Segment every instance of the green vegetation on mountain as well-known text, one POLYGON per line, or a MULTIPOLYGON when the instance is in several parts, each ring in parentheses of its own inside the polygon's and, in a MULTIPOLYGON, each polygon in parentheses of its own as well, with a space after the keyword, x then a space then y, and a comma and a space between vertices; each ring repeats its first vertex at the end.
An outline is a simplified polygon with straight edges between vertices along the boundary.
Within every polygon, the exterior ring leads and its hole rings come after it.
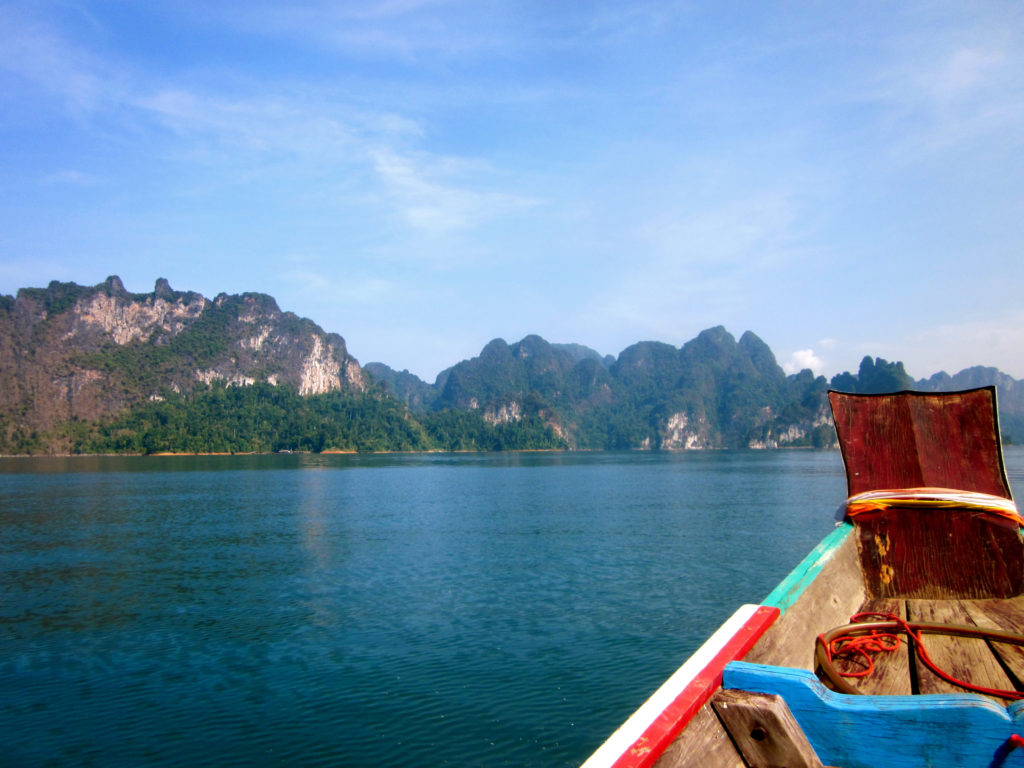
POLYGON ((431 407, 438 398, 438 388, 428 384, 407 370, 395 371, 384 364, 371 362, 364 366, 364 370, 383 386, 386 391, 415 411, 421 411, 431 407))
POLYGON ((92 453, 224 452, 323 451, 422 450, 429 446, 422 427, 405 419, 405 411, 392 398, 339 392, 303 397, 290 385, 275 386, 262 382, 247 386, 228 386, 218 383, 195 392, 189 397, 169 393, 166 399, 148 402, 133 409, 119 418, 94 425, 84 434, 76 435, 75 452, 92 453))
POLYGON ((833 389, 860 394, 876 394, 915 389, 915 381, 906 373, 902 362, 889 362, 881 358, 872 359, 869 355, 862 359, 857 376, 845 372, 833 377, 831 384, 833 389))
POLYGON ((140 405, 116 419, 94 423, 75 421, 63 426, 72 453, 234 453, 300 451, 313 452, 336 451, 510 450, 525 448, 564 448, 548 427, 536 419, 512 425, 491 425, 474 413, 443 411, 418 419, 392 397, 379 393, 353 393, 335 392, 301 397, 292 386, 263 383, 244 386, 229 386, 219 383, 203 388, 187 397, 171 393, 165 398, 140 405))

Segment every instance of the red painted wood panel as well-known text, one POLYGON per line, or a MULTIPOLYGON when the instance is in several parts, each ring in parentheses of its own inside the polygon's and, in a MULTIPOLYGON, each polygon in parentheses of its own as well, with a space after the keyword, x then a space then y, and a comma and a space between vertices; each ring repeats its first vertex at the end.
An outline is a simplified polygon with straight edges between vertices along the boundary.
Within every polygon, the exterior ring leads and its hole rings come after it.
POLYGON ((1010 498, 1011 494, 1003 465, 999 437, 994 386, 954 393, 927 393, 909 392, 881 395, 860 395, 830 392, 829 397, 846 469, 849 495, 873 490, 932 486, 979 492, 1010 498))
POLYGON ((1019 527, 1011 521, 962 509, 933 510, 895 507, 884 512, 866 513, 855 518, 859 552, 866 589, 871 596, 883 598, 972 599, 1013 597, 1024 591, 1024 548, 1019 527))
MULTIPOLYGON (((954 393, 905 392, 882 395, 828 393, 845 462, 849 495, 875 490, 923 487, 941 487, 1011 498, 1002 460, 994 386, 954 393)), ((1018 525, 968 508, 922 509, 909 505, 858 515, 855 519, 862 570, 869 595, 885 598, 1004 598, 1020 594, 1024 586, 1024 549, 1018 525)))

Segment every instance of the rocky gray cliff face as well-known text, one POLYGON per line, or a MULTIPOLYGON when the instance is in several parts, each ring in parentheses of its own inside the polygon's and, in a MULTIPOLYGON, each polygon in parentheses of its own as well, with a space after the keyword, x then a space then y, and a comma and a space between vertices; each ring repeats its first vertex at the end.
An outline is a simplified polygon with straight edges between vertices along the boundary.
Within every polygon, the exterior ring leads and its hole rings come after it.
POLYGON ((366 382, 358 362, 348 355, 343 338, 337 334, 327 333, 311 322, 280 311, 271 297, 255 294, 232 296, 221 294, 213 302, 213 306, 227 315, 230 352, 217 356, 213 365, 195 372, 195 377, 205 383, 250 384, 262 379, 272 384, 290 384, 296 387, 301 395, 314 395, 342 389, 364 391, 366 382))
POLYGON ((158 280, 152 294, 130 294, 118 277, 112 277, 97 286, 85 287, 70 283, 52 283, 45 289, 22 289, 16 297, 0 297, 0 428, 7 437, 17 431, 46 433, 62 422, 107 418, 144 399, 161 397, 163 391, 191 392, 197 386, 221 382, 228 385, 263 381, 294 386, 301 394, 316 394, 337 390, 362 391, 368 386, 357 360, 348 355, 343 337, 325 332, 310 321, 280 310, 273 298, 261 294, 219 295, 212 301, 194 292, 175 292, 165 279, 158 280))
MULTIPOLYGON (((206 299, 195 293, 175 294, 165 279, 158 280, 154 293, 140 300, 134 300, 117 277, 110 277, 101 290, 84 295, 76 302, 68 316, 70 327, 63 340, 71 346, 88 337, 98 342, 108 339, 121 347, 133 341, 146 341, 155 332, 172 338, 198 319, 210 304, 206 299)), ((24 298, 27 292, 21 291, 18 298, 24 298)), ((40 319, 47 320, 45 314, 40 319)))

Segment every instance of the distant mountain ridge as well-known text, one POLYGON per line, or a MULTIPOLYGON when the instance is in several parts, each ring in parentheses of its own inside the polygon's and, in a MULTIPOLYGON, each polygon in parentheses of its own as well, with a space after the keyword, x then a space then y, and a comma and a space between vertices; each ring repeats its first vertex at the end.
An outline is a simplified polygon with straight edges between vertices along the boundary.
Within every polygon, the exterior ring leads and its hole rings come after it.
POLYGON ((707 329, 680 349, 661 342, 640 342, 625 349, 617 358, 604 357, 579 345, 553 345, 538 336, 528 336, 512 345, 498 338, 486 345, 479 356, 449 368, 428 393, 429 386, 408 374, 400 378, 380 364, 370 364, 367 369, 410 407, 480 410, 488 422, 498 423, 537 414, 574 448, 631 448, 672 450, 738 447, 777 447, 789 445, 828 445, 833 441, 825 397, 827 382, 808 373, 787 378, 768 347, 750 331, 737 342, 723 327, 707 329))
POLYGON ((632 345, 615 358, 580 345, 549 344, 538 336, 529 336, 511 345, 500 338, 488 343, 478 355, 442 372, 432 386, 406 371, 399 374, 377 361, 366 368, 388 391, 414 409, 479 409, 486 420, 498 423, 523 413, 541 415, 572 447, 615 447, 668 450, 835 445, 825 394, 829 388, 869 394, 902 390, 947 391, 995 385, 998 391, 1000 428, 1009 442, 1024 442, 1024 383, 993 368, 973 367, 951 376, 944 372, 914 382, 900 363, 865 355, 856 374, 845 372, 828 381, 807 371, 786 377, 768 346, 752 332, 744 333, 737 343, 723 327, 707 329, 679 349, 662 342, 645 341, 632 345))
MULTIPOLYGON (((553 344, 534 334, 512 343, 495 338, 475 357, 447 368, 432 384, 378 362, 362 367, 347 351, 344 338, 290 312, 282 312, 273 298, 264 294, 218 295, 213 301, 193 292, 175 291, 161 278, 152 293, 130 294, 116 276, 92 287, 56 282, 0 298, 0 453, 75 451, 87 445, 139 446, 204 445, 201 425, 189 424, 189 402, 216 387, 283 387, 303 398, 340 394, 393 402, 394 406, 319 404, 304 423, 301 445, 320 450, 339 438, 378 449, 449 447, 549 447, 671 450, 832 446, 835 440, 825 394, 829 387, 858 392, 961 389, 994 384, 998 387, 1002 431, 1014 441, 1024 440, 1024 385, 993 368, 977 367, 914 382, 900 364, 866 356, 856 374, 845 372, 829 381, 806 370, 787 377, 767 344, 749 330, 737 340, 721 326, 707 329, 681 347, 654 341, 637 342, 613 358, 578 344, 553 344), (187 422, 174 428, 189 436, 176 443, 166 422, 171 416, 151 413, 154 404, 169 398, 177 403, 173 418, 187 422), (107 436, 105 443, 74 438, 98 430, 107 436), (138 429, 141 422, 150 425, 146 440, 127 434, 138 429), (374 432, 373 441, 358 441, 354 431, 374 432), (389 418, 391 426, 384 430, 373 419, 389 418), (328 421, 349 418, 344 430, 328 421), (125 418, 148 409, 145 420, 125 418)), ((218 438, 218 447, 287 445, 288 415, 278 407, 252 413, 218 438), (259 440, 236 434, 274 418, 277 437, 259 440)), ((270 408, 271 392, 262 388, 257 398, 220 399, 259 409, 270 408)), ((217 418, 206 401, 202 425, 217 418)), ((300 401, 275 398, 295 409, 300 401)))
POLYGON ((525 413, 540 416, 575 448, 652 448, 671 450, 707 448, 760 448, 835 445, 825 394, 829 388, 851 392, 876 393, 902 390, 946 391, 996 385, 999 393, 1001 427, 1008 441, 1024 441, 1024 384, 993 368, 973 367, 951 376, 944 372, 915 382, 900 363, 865 356, 857 373, 843 372, 829 381, 806 370, 787 377, 768 346, 752 332, 743 333, 738 343, 722 326, 706 330, 679 349, 661 342, 642 342, 629 346, 616 359, 579 345, 549 344, 538 336, 529 336, 511 345, 499 338, 488 343, 477 357, 448 368, 431 386, 404 370, 400 375, 382 363, 369 363, 365 369, 412 409, 479 409, 488 421, 499 423, 525 413))

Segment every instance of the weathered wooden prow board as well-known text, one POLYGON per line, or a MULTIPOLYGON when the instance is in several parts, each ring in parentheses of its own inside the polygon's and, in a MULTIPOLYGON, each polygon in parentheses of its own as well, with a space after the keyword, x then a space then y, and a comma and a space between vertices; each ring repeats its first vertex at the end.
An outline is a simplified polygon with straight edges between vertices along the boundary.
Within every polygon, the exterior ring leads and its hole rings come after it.
MULTIPOLYGON (((881 395, 862 395, 828 392, 846 470, 849 495, 881 489, 936 487, 976 492, 1012 499, 1004 468, 998 428, 995 387, 949 393, 904 392, 881 395)), ((861 515, 855 519, 862 572, 868 593, 875 597, 930 598, 1006 598, 1024 592, 1024 546, 1018 524, 966 508, 926 509, 909 505, 861 515)))

